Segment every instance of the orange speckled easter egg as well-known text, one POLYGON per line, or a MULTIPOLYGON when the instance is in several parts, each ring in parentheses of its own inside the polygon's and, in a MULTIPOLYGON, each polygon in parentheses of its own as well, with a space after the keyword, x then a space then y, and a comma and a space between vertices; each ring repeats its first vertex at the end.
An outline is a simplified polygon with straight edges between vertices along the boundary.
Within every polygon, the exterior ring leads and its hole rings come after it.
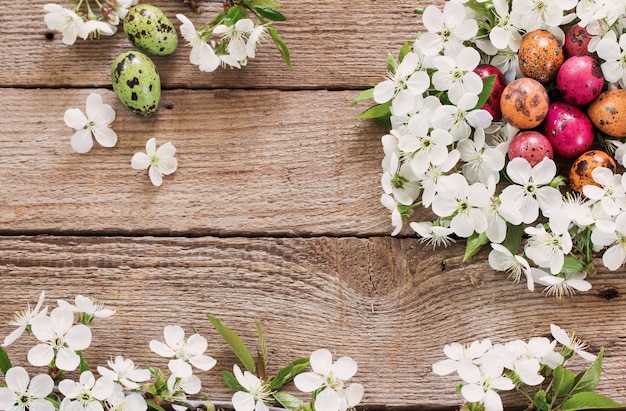
POLYGON ((555 36, 545 30, 535 30, 525 35, 518 51, 519 65, 522 71, 525 75, 542 83, 546 83, 554 79, 564 61, 564 54, 563 50, 555 36))
POLYGON ((595 127, 605 134, 614 137, 626 137, 626 89, 613 89, 602 93, 590 104, 587 111, 588 115, 595 127))
POLYGON ((584 185, 598 185, 592 177, 592 170, 598 167, 606 167, 615 173, 617 168, 614 159, 605 152, 598 150, 592 150, 584 153, 575 160, 570 169, 569 178, 569 185, 570 189, 578 193, 582 194, 584 185))
POLYGON ((506 122, 519 129, 531 129, 539 125, 545 118, 549 109, 549 97, 546 90, 542 84, 531 78, 525 77, 514 80, 504 88, 500 101, 502 115, 506 122))

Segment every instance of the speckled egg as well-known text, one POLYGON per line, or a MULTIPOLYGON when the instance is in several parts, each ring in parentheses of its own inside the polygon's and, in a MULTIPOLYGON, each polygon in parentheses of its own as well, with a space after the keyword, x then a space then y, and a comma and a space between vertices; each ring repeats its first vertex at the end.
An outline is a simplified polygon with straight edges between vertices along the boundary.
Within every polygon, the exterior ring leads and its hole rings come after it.
POLYGON ((138 51, 129 51, 121 54, 116 58, 111 68, 111 77, 113 89, 122 103, 133 112, 142 116, 151 116, 158 108, 161 95, 161 86, 160 77, 156 67, 150 58, 144 54, 138 51))
POLYGON ((549 140, 541 133, 534 131, 522 131, 515 136, 510 142, 507 154, 509 160, 518 157, 524 158, 533 166, 539 163, 546 157, 553 159, 553 148, 549 140))
POLYGON ((151 5, 141 4, 132 7, 128 12, 124 20, 124 31, 130 41, 138 48, 148 53, 156 55, 168 55, 172 53, 176 50, 178 43, 178 38, 176 30, 171 22, 161 9, 151 5))
POLYGON ((613 137, 626 137, 626 89, 613 89, 602 93, 589 105, 587 113, 592 122, 597 129, 606 134, 613 137))
POLYGON ((570 189, 578 193, 583 194, 583 187, 586 185, 599 185, 592 179, 592 170, 598 167, 605 167, 609 169, 614 173, 616 172, 616 164, 613 158, 605 152, 598 150, 592 150, 586 152, 576 159, 570 168, 569 179, 569 185, 570 189))
POLYGON ((550 142, 557 156, 567 159, 573 159, 592 148, 595 136, 593 127, 591 122, 583 111, 572 105, 562 102, 555 102, 550 104, 548 114, 540 129, 550 142))
POLYGON ((593 36, 583 27, 575 23, 574 25, 570 26, 565 33, 564 49, 566 56, 570 57, 573 56, 581 56, 594 54, 588 52, 588 45, 593 36))
POLYGON ((601 93, 604 86, 604 77, 600 66, 596 60, 589 56, 586 55, 582 56, 573 56, 565 60, 557 75, 556 84, 562 98, 567 102, 574 105, 584 105, 590 103, 601 93))
POLYGON ((543 83, 547 83, 555 78, 564 60, 564 53, 556 37, 546 30, 535 30, 525 35, 518 51, 519 63, 522 72, 527 76, 543 83))
POLYGON ((525 77, 514 80, 504 88, 500 101, 500 106, 503 118, 506 122, 519 129, 531 129, 539 125, 545 118, 548 112, 549 104, 549 98, 546 90, 542 84, 531 78, 525 77))

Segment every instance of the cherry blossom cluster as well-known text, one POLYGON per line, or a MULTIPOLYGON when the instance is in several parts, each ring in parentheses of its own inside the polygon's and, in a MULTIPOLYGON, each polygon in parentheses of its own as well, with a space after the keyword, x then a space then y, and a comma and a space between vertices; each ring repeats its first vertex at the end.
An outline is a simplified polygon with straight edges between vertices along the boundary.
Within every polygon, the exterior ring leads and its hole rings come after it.
POLYGON ((255 58, 257 45, 261 43, 265 37, 269 36, 281 54, 287 66, 291 67, 289 51, 286 44, 271 22, 286 21, 285 16, 276 9, 283 7, 279 3, 268 0, 224 0, 224 11, 220 13, 208 23, 197 28, 191 20, 182 14, 176 14, 177 19, 181 22, 180 31, 182 36, 191 48, 189 60, 203 72, 214 72, 218 67, 241 68, 247 65, 249 59, 255 58))
MULTIPOLYGON (((48 313, 48 306, 43 306, 45 295, 42 291, 36 305, 16 314, 16 319, 9 324, 18 327, 6 336, 0 348, 0 370, 4 375, 4 386, 0 386, 0 409, 19 411, 34 410, 43 411, 139 411, 150 409, 163 410, 162 404, 168 404, 177 411, 195 409, 207 401, 189 399, 202 391, 201 381, 193 370, 210 371, 218 361, 205 353, 208 347, 206 338, 195 332, 187 338, 183 328, 177 325, 166 325, 163 331, 163 340, 150 340, 149 345, 151 351, 167 360, 167 372, 151 366, 139 367, 131 359, 118 355, 107 362, 108 367, 97 366, 97 377, 85 360, 82 353, 91 345, 93 336, 90 326, 94 319, 103 319, 113 316, 115 312, 87 297, 80 295, 76 296, 74 305, 61 299, 57 301, 58 306, 48 313), (46 367, 46 371, 31 377, 25 367, 12 365, 5 348, 16 342, 25 333, 32 334, 38 342, 27 352, 27 360, 31 367, 46 367), (70 378, 78 373, 78 380, 70 378)), ((363 385, 356 383, 346 384, 357 373, 357 363, 349 357, 342 357, 333 362, 331 352, 324 348, 313 352, 309 358, 298 359, 282 370, 282 376, 266 380, 233 364, 233 379, 226 382, 235 390, 231 402, 236 411, 269 411, 269 406, 276 401, 298 408, 314 411, 344 411, 353 409, 363 398, 363 385), (278 388, 292 379, 299 390, 312 395, 309 404, 288 394, 278 395, 278 388), (313 371, 303 372, 309 364, 313 371)))
POLYGON ((248 60, 255 57, 257 44, 266 32, 266 25, 257 25, 249 18, 241 19, 229 26, 220 24, 211 29, 207 28, 196 29, 192 21, 182 14, 177 14, 177 17, 182 24, 180 30, 183 37, 191 47, 190 62, 198 67, 201 72, 212 72, 221 66, 227 66, 233 68, 240 68, 246 65, 248 60), (212 35, 216 35, 219 39, 207 41, 212 35))
MULTIPOLYGON (((592 175, 598 187, 586 187, 583 196, 564 191, 565 178, 556 174, 555 162, 547 158, 533 166, 524 158, 508 159, 507 153, 511 140, 521 131, 504 120, 494 121, 492 114, 482 107, 491 90, 475 70, 482 63, 496 66, 509 81, 522 77, 517 54, 524 33, 539 29, 550 31, 562 44, 564 37, 563 26, 576 23, 593 36, 588 46, 589 52, 596 52, 609 88, 625 88, 626 79, 626 1, 528 0, 450 0, 441 9, 431 5, 422 10, 425 31, 403 46, 397 59, 389 54, 386 79, 360 95, 353 103, 372 98, 377 104, 356 117, 380 120, 390 131, 382 137, 383 152, 381 185, 383 189, 381 203, 389 210, 394 235, 398 235, 407 224, 426 244, 447 246, 458 238, 469 239, 465 259, 472 258, 483 245, 491 244, 490 264, 494 269, 507 272, 518 282, 524 274, 529 289, 533 291, 535 283, 546 286, 545 292, 559 297, 592 288, 585 278, 595 274, 591 253, 605 249, 603 264, 614 271, 626 262, 625 217, 620 217, 626 205, 621 176, 602 170, 592 175), (436 217, 431 221, 409 221, 417 208, 429 209, 436 217)), ((613 148, 618 164, 625 164, 623 142, 607 139, 603 143, 613 148)))
POLYGON ((43 17, 48 28, 62 33, 62 42, 67 45, 71 45, 75 43, 78 38, 85 40, 89 38, 97 38, 101 35, 109 36, 115 34, 118 26, 133 5, 137 4, 138 0, 107 0, 102 2, 96 1, 98 7, 93 7, 89 0, 81 0, 73 3, 75 4, 70 8, 66 8, 59 5, 51 3, 44 6, 44 10, 47 14, 43 17))
POLYGON ((529 402, 529 409, 540 409, 547 410, 566 409, 607 408, 621 406, 602 394, 593 392, 600 378, 603 350, 597 356, 586 351, 587 345, 555 324, 551 324, 550 329, 553 339, 542 337, 534 337, 526 341, 517 339, 506 343, 493 344, 489 339, 475 341, 468 345, 453 343, 444 346, 443 351, 447 358, 433 364, 432 369, 436 375, 445 376, 455 373, 462 381, 458 389, 466 403, 461 409, 472 411, 503 411, 503 404, 499 392, 514 390, 520 391, 529 402), (570 362, 576 355, 593 364, 587 369, 576 376, 568 367, 570 362))

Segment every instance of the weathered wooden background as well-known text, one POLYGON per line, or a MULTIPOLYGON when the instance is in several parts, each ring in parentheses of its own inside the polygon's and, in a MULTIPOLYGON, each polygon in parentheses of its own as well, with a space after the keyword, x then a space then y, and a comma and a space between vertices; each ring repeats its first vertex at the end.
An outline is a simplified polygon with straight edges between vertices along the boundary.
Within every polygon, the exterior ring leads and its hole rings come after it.
MULTIPOLYGON (((41 290, 46 290, 50 307, 57 298, 69 300, 79 293, 91 296, 117 310, 117 316, 94 323, 94 342, 84 355, 94 365, 121 353, 143 365, 166 366, 165 361, 149 351, 148 341, 162 338, 162 327, 178 323, 190 333, 194 327, 209 339, 209 353, 219 360, 216 369, 203 374, 204 394, 218 400, 231 398, 217 371, 231 368, 235 359, 205 318, 206 312, 218 316, 253 345, 256 337, 252 318, 259 318, 267 334, 271 371, 318 348, 327 347, 337 356, 350 355, 360 364, 354 380, 366 385, 365 406, 412 407, 448 407, 460 404, 455 377, 441 378, 431 373, 431 364, 443 358, 443 344, 490 337, 497 342, 548 334, 550 322, 574 331, 596 351, 606 348, 605 371, 598 390, 626 402, 626 279, 623 272, 600 271, 590 292, 560 301, 515 285, 488 267, 485 252, 473 263, 462 263, 463 244, 434 251, 411 236, 392 238, 386 211, 379 203, 382 129, 369 122, 347 120, 366 106, 349 107, 349 102, 361 91, 384 78, 386 54, 417 34, 421 27, 413 9, 427 4, 404 0, 283 0, 288 21, 277 25, 292 53, 293 70, 286 70, 277 51, 266 43, 246 69, 203 74, 188 62, 189 49, 183 43, 172 56, 155 58, 165 89, 160 110, 147 120, 136 116, 122 106, 110 88, 110 64, 118 53, 132 48, 123 35, 64 46, 58 34, 51 36, 43 21, 45 0, 4 3, 0 15, 3 51, 0 61, 0 151, 0 235, 0 338, 11 332, 13 312, 35 302, 41 290), (73 153, 68 142, 73 132, 62 121, 66 108, 83 108, 88 93, 99 92, 117 111, 118 146, 110 150, 97 146, 85 156, 73 153), (145 173, 130 169, 130 159, 151 136, 161 143, 171 140, 178 150, 179 168, 160 188, 153 187, 145 173)), ((201 4, 202 15, 193 15, 181 1, 154 0, 173 20, 176 13, 186 13, 197 25, 212 18, 221 4, 201 4)), ((15 345, 8 348, 15 362, 25 361, 25 349, 15 345)), ((523 405, 520 397, 507 396, 507 406, 523 405)))

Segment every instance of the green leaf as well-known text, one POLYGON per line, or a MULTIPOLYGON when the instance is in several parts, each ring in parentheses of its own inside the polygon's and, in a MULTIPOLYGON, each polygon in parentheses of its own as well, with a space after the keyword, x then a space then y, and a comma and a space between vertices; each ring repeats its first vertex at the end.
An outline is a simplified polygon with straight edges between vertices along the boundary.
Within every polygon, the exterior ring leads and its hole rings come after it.
POLYGON ((267 26, 267 30, 279 51, 288 68, 291 69, 290 53, 286 44, 282 38, 278 33, 275 28, 271 26, 267 26))
POLYGON ((524 231, 523 225, 513 225, 507 222, 507 231, 505 239, 502 244, 505 247, 513 254, 515 255, 519 252, 522 242, 524 231))
POLYGON ((0 348, 0 370, 5 376, 7 371, 11 368, 12 368, 12 365, 7 352, 1 347, 0 348))
POLYGON ((253 8, 253 10, 263 17, 273 21, 286 21, 287 19, 283 14, 277 11, 272 8, 266 7, 262 7, 258 6, 253 8))
POLYGON ((281 4, 274 2, 270 0, 247 0, 243 3, 247 6, 251 8, 259 7, 274 8, 281 8, 282 6, 281 4))
POLYGON ((562 396, 568 394, 572 388, 574 384, 575 374, 571 371, 562 367, 563 366, 559 366, 553 370, 553 381, 552 383, 555 397, 562 396))
POLYGON ((463 258, 463 262, 469 261, 474 256, 479 252, 483 245, 487 244, 489 241, 486 234, 484 232, 479 234, 475 232, 467 239, 467 241, 465 253, 463 258))
POLYGON ((227 371, 222 371, 221 374, 225 382, 228 386, 230 388, 234 391, 246 391, 246 389, 240 385, 236 378, 231 372, 227 371))
POLYGON ((238 21, 246 17, 247 13, 246 9, 238 6, 234 6, 229 8, 224 19, 224 24, 228 26, 232 26, 238 21))
POLYGON ((569 411, 593 409, 622 408, 626 406, 626 404, 621 404, 602 394, 591 392, 580 392, 566 399, 561 405, 561 411, 569 411))
POLYGON ((600 379, 602 369, 603 347, 595 360, 588 369, 578 374, 575 379, 574 386, 571 392, 571 396, 572 395, 582 392, 593 391, 596 387, 600 379))
POLYGON ((255 362, 249 350, 238 335, 236 333, 226 326, 217 318, 207 314, 207 317, 216 329, 222 336, 245 367, 249 372, 254 373, 255 371, 255 362))
POLYGON ((412 42, 408 41, 404 43, 400 50, 399 55, 399 61, 402 61, 406 55, 410 52, 411 52, 412 46, 411 48, 411 43, 412 42))
POLYGON ((210 27, 214 27, 222 23, 226 16, 226 12, 224 11, 220 11, 209 24, 210 27))
POLYGON ((259 340, 261 351, 257 353, 257 365, 259 376, 261 380, 266 380, 266 374, 268 359, 267 349, 263 332, 259 321, 255 317, 255 323, 259 340))
POLYGON ((146 402, 149 407, 157 411, 166 411, 165 408, 164 408, 157 404, 156 403, 154 400, 150 399, 146 399, 146 402))
POLYGON ((360 114, 354 117, 349 118, 353 120, 364 119, 369 119, 384 118, 390 115, 390 108, 391 102, 387 102, 385 103, 376 105, 369 108, 360 114))
POLYGON ((89 366, 85 360, 84 359, 81 351, 77 351, 77 353, 79 356, 80 361, 79 363, 79 367, 80 373, 82 373, 86 371, 89 371, 89 366))
POLYGON ((393 55, 389 52, 387 58, 386 65, 387 71, 392 72, 390 73, 395 73, 396 70, 398 66, 398 63, 393 55))
POLYGON ((580 261, 576 258, 572 257, 565 257, 564 262, 563 268, 561 270, 562 273, 568 274, 572 274, 577 273, 583 270, 583 266, 580 261))
POLYGON ((286 393, 280 392, 276 392, 272 394, 272 395, 276 401, 278 401, 281 405, 283 407, 287 409, 296 410, 301 409, 305 404, 305 402, 298 398, 292 395, 286 393))
POLYGON ((482 108, 487 101, 493 89, 496 80, 496 76, 492 75, 482 79, 483 84, 483 88, 481 92, 478 97, 478 101, 474 109, 478 109, 482 108))
POLYGON ((362 92, 351 102, 351 106, 355 105, 361 101, 371 99, 373 99, 373 87, 362 92))
POLYGON ((537 392, 536 393, 534 397, 534 404, 538 410, 543 411, 549 411, 551 406, 547 403, 546 398, 546 392, 542 390, 541 390, 537 392))
POLYGON ((309 358, 300 358, 293 361, 286 366, 279 370, 275 377, 269 382, 268 387, 270 391, 279 389, 281 387, 285 384, 289 382, 297 375, 303 371, 308 367, 309 363, 309 358))

